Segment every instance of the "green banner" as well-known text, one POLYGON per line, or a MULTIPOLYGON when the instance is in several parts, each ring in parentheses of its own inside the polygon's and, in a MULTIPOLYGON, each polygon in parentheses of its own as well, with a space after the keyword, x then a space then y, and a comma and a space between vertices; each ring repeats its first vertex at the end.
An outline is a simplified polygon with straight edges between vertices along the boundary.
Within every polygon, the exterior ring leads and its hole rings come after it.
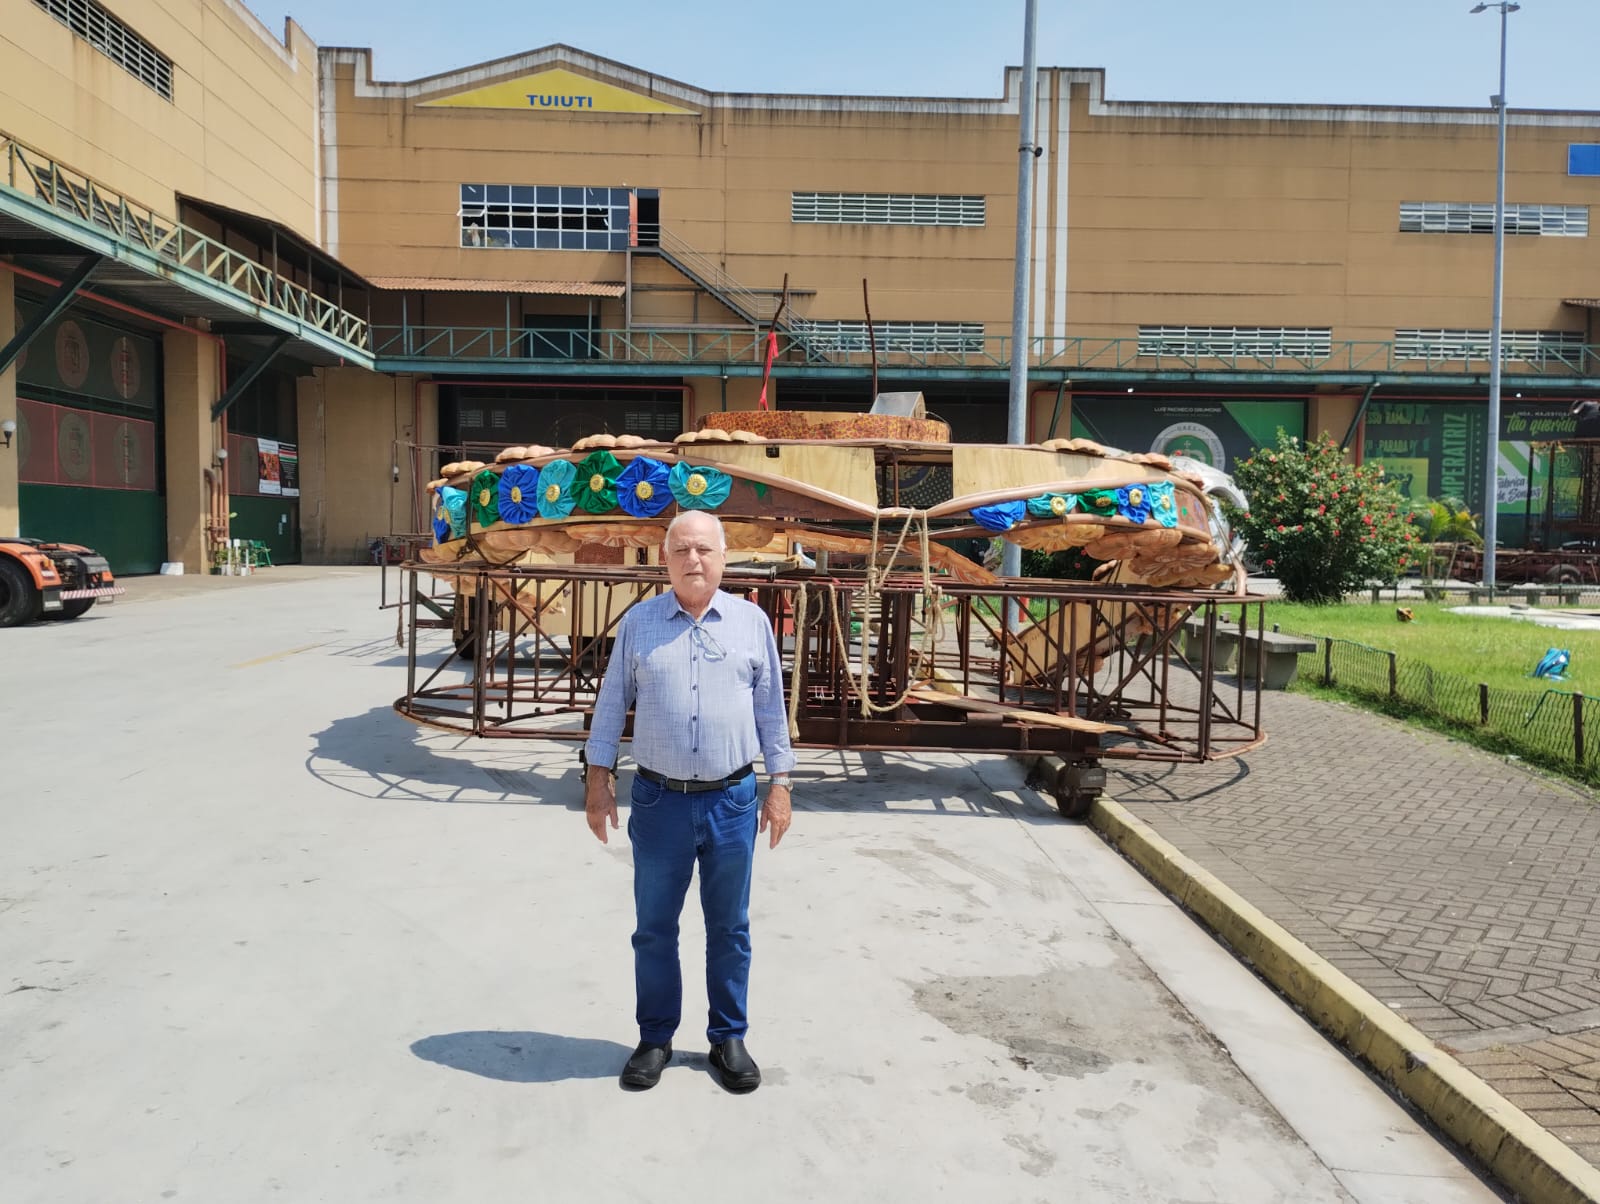
POLYGON ((1075 396, 1072 405, 1072 434, 1126 451, 1151 451, 1173 456, 1182 455, 1229 472, 1256 448, 1274 446, 1279 428, 1290 435, 1305 438, 1306 410, 1304 401, 1220 401, 1152 400, 1126 396, 1075 396))
MULTIPOLYGON (((1397 402, 1372 404, 1365 419, 1364 460, 1382 463, 1390 480, 1408 497, 1459 498, 1473 514, 1482 515, 1485 495, 1487 408, 1477 403, 1397 402)), ((1577 459, 1559 448, 1560 440, 1574 438, 1578 421, 1566 405, 1512 403, 1503 409, 1497 449, 1496 513, 1512 518, 1539 518, 1547 509, 1554 520, 1576 516, 1579 488, 1577 459)))
POLYGON ((1484 493, 1486 438, 1486 410, 1481 404, 1373 402, 1366 413, 1363 461, 1382 463, 1387 477, 1408 498, 1458 498, 1474 513, 1481 512, 1484 493))

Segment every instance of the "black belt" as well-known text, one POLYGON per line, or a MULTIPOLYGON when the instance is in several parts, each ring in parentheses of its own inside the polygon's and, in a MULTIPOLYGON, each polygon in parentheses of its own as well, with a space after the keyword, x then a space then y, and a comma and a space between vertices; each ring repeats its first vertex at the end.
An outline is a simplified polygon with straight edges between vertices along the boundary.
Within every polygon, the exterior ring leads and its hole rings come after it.
POLYGON ((674 779, 640 766, 636 766, 637 775, 670 791, 681 793, 697 793, 723 789, 738 784, 753 772, 753 763, 746 765, 724 778, 716 780, 674 779))

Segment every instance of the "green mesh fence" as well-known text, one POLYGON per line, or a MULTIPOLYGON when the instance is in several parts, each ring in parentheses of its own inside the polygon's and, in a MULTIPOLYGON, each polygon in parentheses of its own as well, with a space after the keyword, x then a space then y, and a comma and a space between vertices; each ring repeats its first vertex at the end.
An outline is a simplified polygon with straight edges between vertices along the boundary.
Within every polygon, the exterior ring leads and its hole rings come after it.
POLYGON ((1506 689, 1489 687, 1457 674, 1445 673, 1398 653, 1310 633, 1293 633, 1317 641, 1317 650, 1300 655, 1297 677, 1375 699, 1405 705, 1457 725, 1492 733, 1502 744, 1532 758, 1568 766, 1586 777, 1600 777, 1600 713, 1589 715, 1583 694, 1551 688, 1506 689))

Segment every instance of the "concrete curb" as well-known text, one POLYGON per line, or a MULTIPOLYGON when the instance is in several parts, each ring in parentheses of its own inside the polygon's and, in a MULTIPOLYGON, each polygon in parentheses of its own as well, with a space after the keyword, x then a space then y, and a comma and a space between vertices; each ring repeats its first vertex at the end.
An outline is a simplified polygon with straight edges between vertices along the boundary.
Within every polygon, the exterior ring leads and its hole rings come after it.
MULTIPOLYGON (((1452 1056, 1117 803, 1103 797, 1094 802, 1087 822, 1110 844, 1221 939, 1305 1013, 1318 1028, 1363 1061, 1469 1153, 1499 1182, 1530 1204, 1597 1204, 1600 1200, 1600 1172, 1458 1062, 1452 1056)), ((1060 769, 1059 758, 1040 758, 1047 781, 1060 769)))

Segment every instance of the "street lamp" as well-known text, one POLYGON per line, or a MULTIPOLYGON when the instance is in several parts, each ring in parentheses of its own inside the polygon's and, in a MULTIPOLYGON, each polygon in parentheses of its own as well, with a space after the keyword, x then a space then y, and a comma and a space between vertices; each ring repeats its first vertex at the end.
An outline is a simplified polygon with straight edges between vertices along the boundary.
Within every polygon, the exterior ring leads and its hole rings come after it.
POLYGON ((1506 97, 1506 53, 1508 16, 1522 7, 1511 0, 1501 0, 1492 3, 1480 2, 1469 11, 1474 14, 1497 8, 1501 17, 1500 40, 1499 90, 1490 100, 1498 113, 1498 140, 1494 221, 1494 257, 1487 446, 1486 495, 1484 515, 1483 583, 1492 591, 1496 576, 1498 438, 1501 412, 1501 371, 1507 112, 1506 97))

